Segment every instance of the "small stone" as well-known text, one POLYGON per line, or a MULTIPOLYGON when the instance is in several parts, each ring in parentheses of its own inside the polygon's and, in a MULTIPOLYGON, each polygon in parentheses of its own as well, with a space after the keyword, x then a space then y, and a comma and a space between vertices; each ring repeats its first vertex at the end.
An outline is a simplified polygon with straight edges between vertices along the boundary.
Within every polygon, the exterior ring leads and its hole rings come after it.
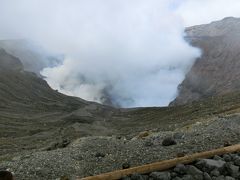
POLYGON ((215 176, 216 177, 220 176, 220 174, 219 170, 215 169, 211 171, 210 174, 211 176, 215 176))
POLYGON ((181 132, 178 132, 174 134, 173 137, 175 139, 183 139, 185 136, 185 134, 181 132))
POLYGON ((212 158, 215 160, 223 160, 220 156, 216 155, 212 158))
POLYGON ((144 145, 147 147, 153 146, 153 142, 149 141, 147 141, 147 143, 146 141, 144 145))
POLYGON ((163 146, 168 146, 175 145, 178 143, 171 137, 167 137, 169 138, 165 138, 162 143, 163 146))
POLYGON ((134 174, 132 175, 131 176, 131 180, 146 180, 145 176, 144 176, 140 174, 134 174))
POLYGON ((233 144, 229 141, 225 141, 224 143, 224 147, 227 147, 232 145, 233 144))
POLYGON ((231 164, 230 166, 229 164, 229 169, 228 170, 231 176, 233 177, 237 177, 238 176, 239 168, 239 167, 231 164))
POLYGON ((240 158, 239 155, 236 159, 235 157, 234 163, 235 165, 240 166, 240 158))
POLYGON ((216 168, 218 169, 223 167, 226 162, 225 162, 221 160, 206 159, 201 160, 205 163, 205 167, 210 171, 216 168))
POLYGON ((13 157, 12 160, 15 161, 21 161, 21 157, 19 156, 15 156, 17 157, 13 157))
POLYGON ((182 178, 182 180, 193 180, 193 177, 190 175, 184 175, 182 178))
POLYGON ((64 139, 61 144, 61 147, 64 148, 66 147, 71 143, 70 140, 66 139, 64 139))
POLYGON ((117 138, 115 139, 119 139, 119 140, 123 138, 119 135, 115 137, 117 138))
POLYGON ((202 159, 198 161, 195 163, 195 165, 196 167, 201 170, 205 170, 204 167, 205 169, 206 162, 202 159))
POLYGON ((228 162, 232 160, 231 156, 227 154, 224 154, 223 157, 224 161, 228 162))
POLYGON ((178 174, 182 175, 186 173, 186 166, 183 164, 179 164, 174 168, 174 172, 178 173, 178 174))
POLYGON ((238 176, 239 168, 239 167, 232 164, 228 162, 229 163, 225 163, 224 167, 219 169, 220 173, 223 175, 229 175, 233 177, 237 177, 238 176))
POLYGON ((239 157, 237 154, 231 153, 233 154, 228 154, 231 156, 232 160, 234 160, 239 157))
POLYGON ((22 158, 27 159, 31 157, 30 155, 26 155, 22 158))
POLYGON ((226 175, 225 180, 235 180, 235 178, 228 176, 227 177, 226 175))
POLYGON ((7 171, 0 171, 0 179, 3 180, 14 180, 13 174, 11 172, 7 171))
POLYGON ((203 172, 194 166, 190 165, 188 165, 187 168, 187 174, 191 175, 194 179, 201 180, 203 180, 203 172))
POLYGON ((155 180, 171 180, 171 176, 169 172, 153 172, 150 174, 150 178, 151 177, 155 180))
POLYGON ((122 169, 126 169, 130 168, 130 163, 128 162, 126 162, 122 164, 122 169))
POLYGON ((67 176, 63 176, 59 179, 62 180, 70 180, 67 176))
POLYGON ((178 174, 176 172, 172 172, 170 173, 171 177, 172 178, 177 177, 178 174))
POLYGON ((211 176, 206 172, 204 172, 203 175, 204 180, 212 180, 211 176))
POLYGON ((184 152, 180 152, 175 155, 178 157, 183 157, 187 154, 184 152))
POLYGON ((138 139, 143 139, 150 135, 150 132, 148 131, 143 131, 145 132, 141 132, 138 136, 138 139))
POLYGON ((104 158, 105 156, 105 154, 103 153, 97 152, 95 155, 95 157, 100 158, 104 158))
POLYGON ((222 175, 218 177, 213 177, 212 180, 225 180, 225 177, 222 175))

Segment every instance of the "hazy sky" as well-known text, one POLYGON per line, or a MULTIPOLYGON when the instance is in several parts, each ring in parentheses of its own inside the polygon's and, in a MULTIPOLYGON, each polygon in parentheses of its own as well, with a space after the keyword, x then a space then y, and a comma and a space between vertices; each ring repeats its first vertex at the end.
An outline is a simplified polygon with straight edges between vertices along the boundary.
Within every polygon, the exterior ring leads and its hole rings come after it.
POLYGON ((234 0, 114 0, 0 0, 0 39, 9 39, 20 38, 31 39, 49 51, 66 55, 63 63, 53 68, 46 68, 42 72, 49 84, 55 89, 67 94, 103 103, 110 100, 113 104, 125 107, 142 106, 166 106, 177 94, 177 87, 182 81, 186 73, 190 69, 196 58, 200 56, 200 50, 192 47, 184 41, 184 28, 188 26, 205 23, 231 16, 240 17, 240 0, 234 0))
POLYGON ((211 23, 209 22, 214 21, 222 19, 225 17, 233 16, 234 17, 240 17, 240 10, 239 12, 240 6, 240 1, 238 0, 175 0, 172 2, 177 2, 177 7, 173 10, 182 18, 185 25, 186 26, 190 26, 200 24, 211 23))

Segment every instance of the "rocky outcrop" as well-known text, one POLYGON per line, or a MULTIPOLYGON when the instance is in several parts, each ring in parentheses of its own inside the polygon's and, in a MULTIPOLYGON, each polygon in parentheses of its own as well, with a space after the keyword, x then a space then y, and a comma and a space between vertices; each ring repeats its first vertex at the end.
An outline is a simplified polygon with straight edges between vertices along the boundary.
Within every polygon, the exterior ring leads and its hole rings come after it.
POLYGON ((179 93, 177 97, 170 105, 178 105, 183 104, 204 98, 222 94, 234 92, 240 90, 240 44, 240 18, 235 18, 230 17, 224 19, 220 21, 213 22, 210 24, 191 27, 186 29, 186 39, 194 46, 199 47, 202 51, 202 56, 198 58, 193 66, 186 76, 184 81, 179 85, 179 93))

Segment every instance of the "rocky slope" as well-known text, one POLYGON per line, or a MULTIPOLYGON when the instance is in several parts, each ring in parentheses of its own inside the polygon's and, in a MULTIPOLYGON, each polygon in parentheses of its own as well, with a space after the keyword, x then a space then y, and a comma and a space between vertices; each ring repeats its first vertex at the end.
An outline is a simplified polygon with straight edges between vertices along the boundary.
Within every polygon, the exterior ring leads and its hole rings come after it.
MULTIPOLYGON (((83 135, 93 134, 101 129, 101 125, 98 121, 102 122, 104 115, 101 118, 96 115, 91 119, 93 110, 95 114, 103 111, 105 107, 97 108, 101 106, 94 103, 87 102, 81 99, 64 95, 59 93, 48 86, 47 82, 43 80, 33 73, 24 71, 20 60, 9 54, 5 50, 0 50, 0 144, 0 158, 19 151, 24 150, 43 148, 56 148, 53 146, 60 146, 63 141, 68 141, 74 137, 80 137, 83 135), (97 122, 98 126, 93 126, 91 129, 85 128, 89 125, 97 122)), ((103 128, 102 135, 105 132, 103 128)))
POLYGON ((222 96, 207 99, 182 106, 158 108, 117 109, 85 101, 81 99, 64 95, 50 88, 46 82, 33 73, 24 71, 23 66, 19 60, 2 49, 0 55, 0 70, 0 169, 10 169, 15 172, 16 179, 50 179, 54 179, 66 176, 72 179, 100 173, 122 168, 123 163, 134 166, 174 157, 179 153, 185 154, 220 147, 226 143, 239 143, 240 96, 238 92, 222 96), (163 146, 163 140, 170 137, 177 143, 172 146, 163 146))
POLYGON ((240 51, 239 53, 240 45, 240 18, 235 18, 230 17, 224 19, 220 21, 213 22, 209 24, 196 26, 192 27, 186 29, 186 39, 194 46, 199 47, 202 51, 202 56, 198 59, 196 61, 194 65, 186 76, 184 80, 179 87, 179 94, 177 97, 170 105, 176 105, 183 104, 194 101, 199 99, 217 95, 222 95, 227 93, 234 92, 240 90, 240 70, 240 51))

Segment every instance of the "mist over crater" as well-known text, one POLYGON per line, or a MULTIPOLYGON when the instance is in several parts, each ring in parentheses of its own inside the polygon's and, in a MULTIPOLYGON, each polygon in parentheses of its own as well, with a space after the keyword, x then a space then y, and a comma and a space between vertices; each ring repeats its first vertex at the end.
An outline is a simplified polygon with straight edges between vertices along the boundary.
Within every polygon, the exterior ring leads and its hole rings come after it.
POLYGON ((92 101, 123 107, 150 106, 165 106, 175 98, 177 94, 177 87, 183 80, 186 74, 193 64, 196 58, 200 56, 200 50, 189 45, 184 39, 184 21, 172 10, 170 1, 160 0, 152 0, 148 1, 142 0, 122 0, 112 1, 108 0, 102 1, 93 0, 85 1, 81 0, 65 1, 50 1, 25 0, 15 5, 16 9, 14 16, 10 14, 9 8, 11 3, 4 1, 3 6, 3 12, 11 21, 4 28, 0 34, 5 34, 5 36, 18 37, 31 39, 40 44, 50 51, 63 54, 65 58, 62 63, 54 67, 50 67, 43 69, 41 73, 45 78, 51 87, 58 90, 63 93, 92 101), (22 25, 18 27, 18 31, 13 31, 15 26, 21 21, 22 25), (44 15, 40 9, 45 8, 44 15), (11 28, 11 32, 6 30, 11 28))

